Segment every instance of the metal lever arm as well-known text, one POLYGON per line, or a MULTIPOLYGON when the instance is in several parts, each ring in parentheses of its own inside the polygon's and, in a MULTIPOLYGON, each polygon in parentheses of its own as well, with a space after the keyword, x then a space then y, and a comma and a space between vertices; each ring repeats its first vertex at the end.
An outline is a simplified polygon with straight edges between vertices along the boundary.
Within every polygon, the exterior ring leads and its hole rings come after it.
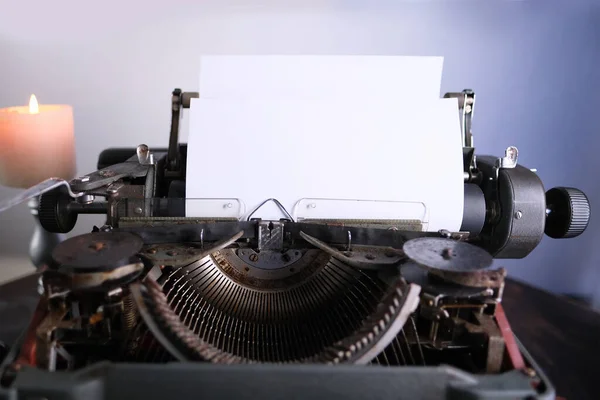
POLYGON ((175 88, 172 93, 172 111, 171 126, 167 159, 167 170, 172 171, 178 171, 180 168, 179 137, 179 122, 181 118, 181 109, 190 107, 192 97, 193 98, 199 98, 199 92, 182 92, 182 89, 175 88))

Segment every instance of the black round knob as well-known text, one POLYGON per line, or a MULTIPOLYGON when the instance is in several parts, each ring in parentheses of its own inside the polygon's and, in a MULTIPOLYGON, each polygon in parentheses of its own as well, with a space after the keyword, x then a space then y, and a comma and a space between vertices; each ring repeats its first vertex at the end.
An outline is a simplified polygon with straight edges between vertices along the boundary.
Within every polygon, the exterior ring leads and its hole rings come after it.
POLYGON ((56 233, 67 233, 71 231, 75 225, 77 220, 77 214, 68 210, 68 206, 70 199, 68 196, 59 191, 55 191, 51 192, 48 192, 40 196, 38 211, 38 216, 40 224, 46 231, 56 233))
POLYGON ((588 225, 590 218, 590 205, 587 196, 581 191, 575 188, 559 187, 550 189, 546 193, 546 201, 547 213, 545 231, 546 235, 553 238, 570 238, 577 237, 585 231, 588 225))

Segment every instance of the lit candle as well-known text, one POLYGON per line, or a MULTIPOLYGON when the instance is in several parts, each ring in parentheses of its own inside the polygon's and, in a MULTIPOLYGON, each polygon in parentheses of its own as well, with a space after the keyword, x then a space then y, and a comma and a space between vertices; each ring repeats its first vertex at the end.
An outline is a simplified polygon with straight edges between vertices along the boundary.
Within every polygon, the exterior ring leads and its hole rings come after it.
POLYGON ((67 105, 39 105, 35 95, 31 95, 29 106, 11 107, 0 110, 0 184, 7 186, 19 188, 28 188, 51 177, 70 179, 75 175, 75 161, 73 115, 72 107, 67 105))

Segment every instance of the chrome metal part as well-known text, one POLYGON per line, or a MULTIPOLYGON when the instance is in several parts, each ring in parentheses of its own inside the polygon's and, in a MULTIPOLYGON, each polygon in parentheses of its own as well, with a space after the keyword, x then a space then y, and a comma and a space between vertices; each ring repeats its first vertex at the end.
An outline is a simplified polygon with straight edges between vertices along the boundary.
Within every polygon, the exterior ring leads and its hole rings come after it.
POLYGON ((81 204, 90 204, 94 202, 95 196, 94 195, 86 194, 77 198, 77 202, 81 204))
POLYGON ((457 232, 449 232, 451 231, 444 229, 442 229, 437 232, 444 238, 452 239, 460 241, 465 240, 469 238, 470 232, 461 231, 457 232))
POLYGON ((266 203, 271 202, 275 203, 288 220, 293 221, 294 221, 294 219, 291 215, 285 208, 277 199, 273 198, 269 198, 264 201, 257 206, 254 210, 250 212, 247 218, 248 221, 250 221, 252 216, 261 208, 266 204, 266 203))
POLYGON ((461 130, 463 147, 473 147, 473 140, 471 131, 472 119, 474 113, 475 101, 475 95, 474 90, 466 89, 461 92, 453 92, 444 94, 444 98, 457 98, 459 110, 461 111, 461 130))
POLYGON ((284 228, 283 223, 279 222, 269 221, 259 221, 258 226, 258 250, 280 250, 283 248, 284 236, 284 228))
POLYGON ((514 146, 509 146, 505 151, 504 157, 498 159, 498 168, 512 168, 516 167, 518 159, 518 149, 514 146))
POLYGON ((139 164, 144 165, 150 165, 154 163, 153 155, 152 154, 148 146, 144 144, 141 144, 137 146, 136 153, 139 164))

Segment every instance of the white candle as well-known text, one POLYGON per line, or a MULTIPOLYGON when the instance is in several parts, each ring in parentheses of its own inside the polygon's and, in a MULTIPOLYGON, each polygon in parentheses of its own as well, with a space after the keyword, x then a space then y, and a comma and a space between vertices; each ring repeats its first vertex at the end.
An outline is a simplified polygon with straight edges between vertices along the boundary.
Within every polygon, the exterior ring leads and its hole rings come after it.
POLYGON ((7 186, 19 188, 27 188, 51 177, 70 179, 75 175, 75 160, 73 114, 72 107, 68 105, 39 105, 35 96, 31 95, 29 106, 23 106, 0 109, 0 184, 7 186))

